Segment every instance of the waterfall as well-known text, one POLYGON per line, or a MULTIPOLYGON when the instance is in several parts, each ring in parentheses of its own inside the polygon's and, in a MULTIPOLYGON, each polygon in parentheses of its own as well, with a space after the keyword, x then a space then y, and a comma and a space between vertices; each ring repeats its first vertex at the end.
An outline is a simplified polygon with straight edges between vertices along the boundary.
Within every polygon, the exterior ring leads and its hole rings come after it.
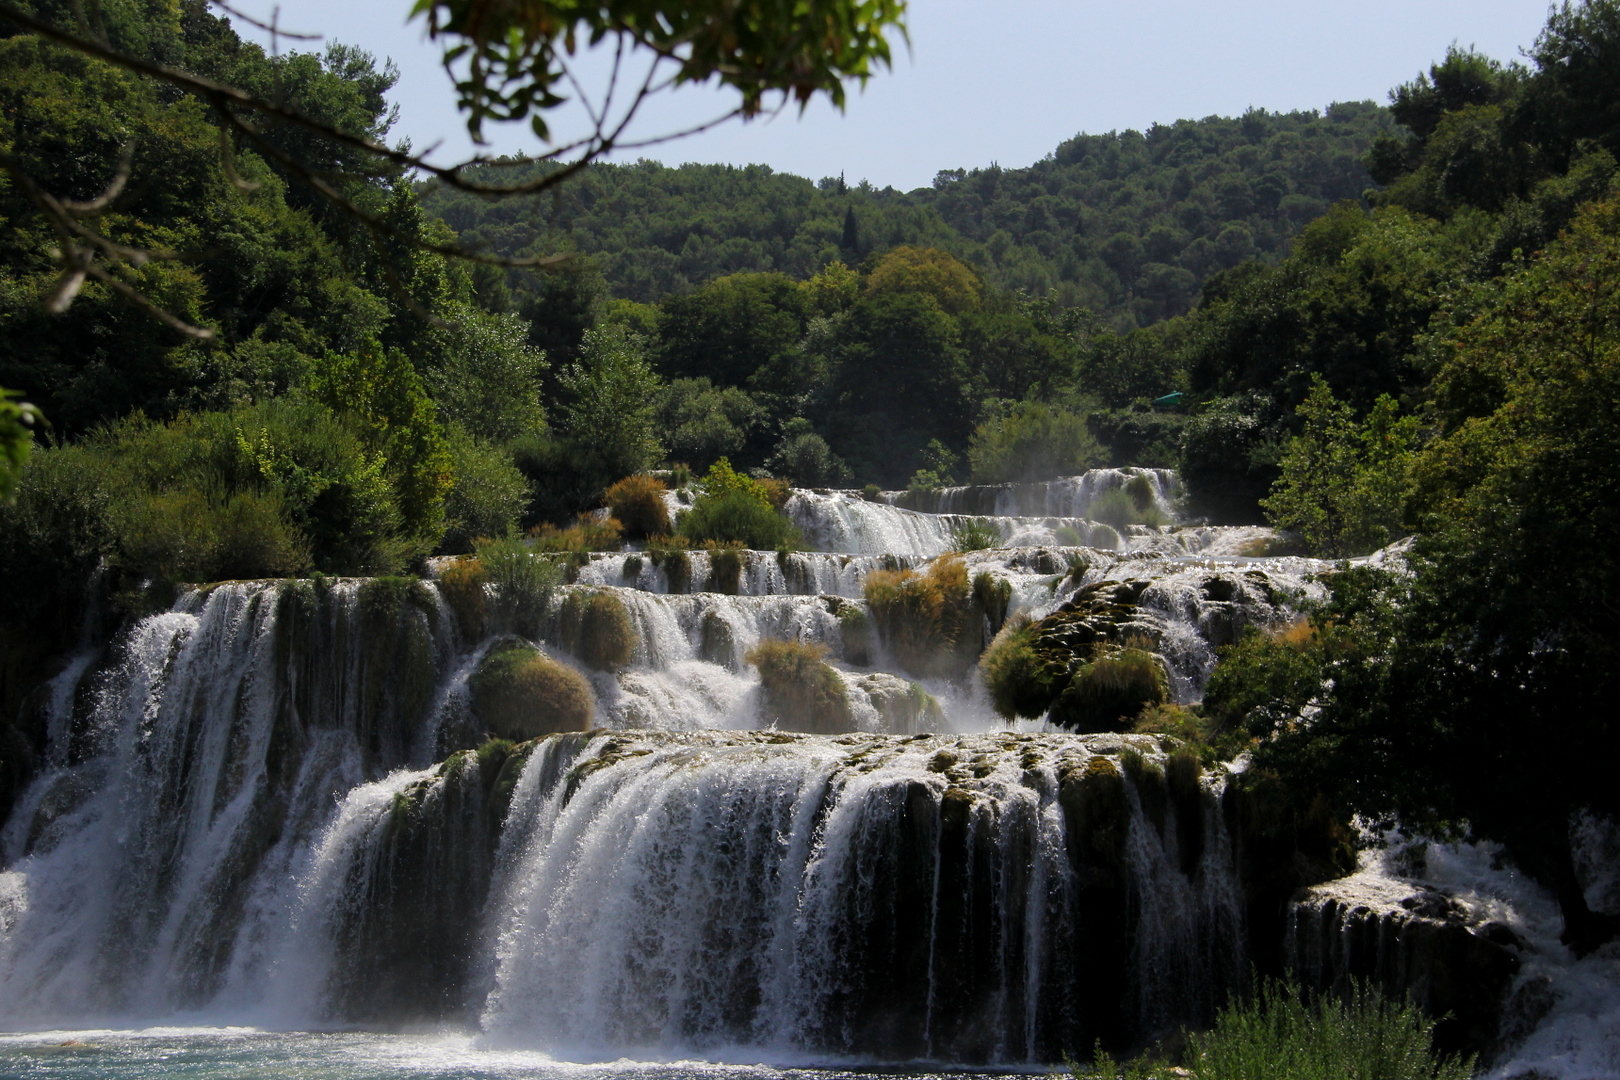
MULTIPOLYGON (((515 635, 484 636, 483 615, 418 579, 233 582, 196 589, 68 663, 40 694, 40 764, 0 835, 0 1025, 203 1022, 280 1028, 463 1024, 492 1044, 610 1060, 625 1054, 1024 1063, 1086 1053, 1098 1038, 1117 1048, 1206 1019, 1248 965, 1223 773, 1169 784, 1159 738, 1004 729, 967 657, 920 677, 898 669, 861 596, 874 571, 926 570, 967 519, 839 493, 796 491, 788 506, 820 552, 612 552, 570 561, 572 579, 515 635), (514 646, 573 669, 593 708, 593 728, 513 744, 488 737, 475 675, 514 646), (845 695, 833 736, 772 730, 781 705, 746 658, 758 644, 783 639, 819 647, 817 691, 845 695), (633 641, 607 661, 566 628, 589 594, 605 594, 633 641)), ((1005 546, 964 554, 970 579, 988 577, 979 641, 1008 613, 1048 616, 1086 588, 1115 585, 1131 596, 1131 626, 1164 658, 1176 702, 1197 701, 1217 649, 1249 625, 1279 624, 1313 594, 1316 562, 1215 556, 1237 542, 1220 530, 1132 528, 1125 537, 1083 519, 1092 500, 1145 474, 1165 509, 1178 491, 1169 472, 1102 470, 1053 484, 940 493, 940 509, 988 510, 1005 546)))
POLYGON ((1090 470, 1083 474, 1047 482, 947 487, 925 492, 884 492, 885 501, 929 514, 1022 517, 1085 518, 1096 500, 1110 491, 1119 490, 1135 477, 1144 476, 1151 485, 1157 510, 1172 518, 1183 489, 1175 470, 1161 469, 1108 468, 1090 470))

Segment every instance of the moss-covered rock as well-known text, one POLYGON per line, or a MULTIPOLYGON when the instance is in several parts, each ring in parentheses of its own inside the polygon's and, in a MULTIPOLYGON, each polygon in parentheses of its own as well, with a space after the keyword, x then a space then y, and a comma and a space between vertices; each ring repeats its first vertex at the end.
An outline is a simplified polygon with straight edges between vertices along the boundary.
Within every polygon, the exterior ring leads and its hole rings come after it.
POLYGON ((1161 661, 1153 653, 1137 648, 1112 649, 1105 646, 1094 650, 1093 658, 1077 667, 1066 686, 1051 706, 1049 718, 1054 724, 1078 731, 1125 731, 1130 729, 1136 716, 1146 707, 1162 704, 1168 699, 1168 679, 1161 661))
POLYGON ((628 665, 633 656, 638 637, 634 624, 623 602, 612 593, 600 591, 586 593, 577 591, 569 594, 562 606, 559 618, 559 639, 565 649, 593 668, 600 670, 613 670, 628 665))
POLYGON ((837 671, 823 661, 824 650, 820 645, 790 641, 763 641, 748 652, 746 660, 759 669, 763 693, 763 711, 779 728, 818 734, 842 733, 854 730, 853 716, 844 681, 837 671))
POLYGON ((556 732, 586 730, 589 726, 594 702, 587 680, 577 672, 549 658, 529 644, 512 639, 491 647, 470 681, 474 711, 487 730, 500 738, 521 741, 556 732))
POLYGON ((914 734, 940 730, 944 722, 943 711, 938 701, 919 684, 891 674, 875 673, 856 677, 853 685, 866 695, 881 718, 881 732, 888 734, 914 734))
POLYGON ((708 591, 735 596, 739 591, 746 552, 741 543, 729 543, 711 542, 705 545, 709 556, 709 574, 707 584, 708 591))
POLYGON ((737 665, 735 634, 731 624, 714 609, 704 612, 700 625, 699 656, 706 661, 734 669, 737 665))

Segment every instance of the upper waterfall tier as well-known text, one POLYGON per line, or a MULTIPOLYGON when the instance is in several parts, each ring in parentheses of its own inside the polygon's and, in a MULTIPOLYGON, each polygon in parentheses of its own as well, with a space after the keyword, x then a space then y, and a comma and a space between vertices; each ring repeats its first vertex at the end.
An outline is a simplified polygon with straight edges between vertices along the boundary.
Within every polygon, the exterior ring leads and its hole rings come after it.
POLYGON ((1155 508, 1172 521, 1183 492, 1178 474, 1170 469, 1106 468, 1045 482, 957 486, 920 491, 897 491, 881 493, 885 502, 923 513, 969 516, 1087 518, 1095 502, 1107 493, 1123 489, 1134 477, 1145 477, 1151 485, 1155 508))
POLYGON ((785 509, 813 548, 821 551, 863 555, 930 557, 952 550, 956 532, 972 518, 987 522, 999 532, 1003 546, 1080 545, 1112 549, 1132 549, 1143 546, 1152 531, 1139 538, 1088 518, 1100 500, 1139 478, 1145 480, 1152 502, 1138 513, 1173 522, 1181 485, 1173 470, 1101 469, 1046 483, 947 488, 923 492, 888 492, 872 499, 860 492, 796 490, 785 509))

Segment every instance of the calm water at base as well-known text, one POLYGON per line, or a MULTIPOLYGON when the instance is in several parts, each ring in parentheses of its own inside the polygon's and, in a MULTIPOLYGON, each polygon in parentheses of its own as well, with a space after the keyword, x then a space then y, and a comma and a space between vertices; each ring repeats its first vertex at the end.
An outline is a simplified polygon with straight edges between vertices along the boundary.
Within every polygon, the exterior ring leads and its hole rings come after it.
MULTIPOLYGON (((654 1080, 933 1080, 965 1074, 935 1066, 876 1069, 858 1066, 783 1066, 682 1061, 649 1062, 624 1060, 578 1063, 557 1060, 541 1052, 491 1049, 466 1034, 401 1035, 368 1033, 275 1033, 246 1028, 153 1028, 142 1030, 59 1031, 0 1034, 0 1080, 144 1080, 155 1077, 209 1080, 213 1078, 286 1077, 302 1080, 654 1080)), ((1043 1072, 1016 1073, 972 1072, 974 1080, 1026 1080, 1043 1072)))

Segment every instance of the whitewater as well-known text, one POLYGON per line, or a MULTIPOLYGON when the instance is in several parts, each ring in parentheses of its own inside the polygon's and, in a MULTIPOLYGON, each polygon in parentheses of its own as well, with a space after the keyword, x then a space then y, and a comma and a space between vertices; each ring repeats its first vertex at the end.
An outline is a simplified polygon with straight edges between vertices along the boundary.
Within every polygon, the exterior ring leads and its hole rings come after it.
MULTIPOLYGON (((879 1063, 921 1076, 946 1065, 1027 1073, 1105 1040, 1131 1046, 1204 1022, 1249 973, 1227 770, 1206 770, 1190 788, 1165 779, 1169 744, 1155 736, 1065 733, 997 718, 976 678, 915 677, 877 646, 862 664, 847 661, 842 618, 874 570, 927 567, 968 516, 991 523, 1004 545, 964 556, 970 570, 1006 583, 1010 613, 1044 616, 1085 585, 1132 582, 1177 703, 1197 702, 1219 649, 1247 626, 1283 626, 1321 592, 1326 563, 1255 555, 1265 530, 1174 526, 1111 529, 1084 516, 1093 500, 1142 474, 1172 521, 1180 484, 1169 471, 1101 470, 1054 484, 948 490, 912 509, 901 494, 796 491, 787 507, 816 551, 744 553, 733 590, 715 593, 708 553, 693 551, 680 575, 636 552, 592 555, 565 590, 610 590, 636 626, 634 658, 622 672, 587 669, 544 630, 533 644, 589 680, 597 729, 482 753, 467 716, 468 680, 492 642, 464 631, 432 580, 387 606, 362 581, 225 583, 188 592, 105 649, 72 659, 46 692, 47 758, 0 834, 0 1060, 0 1072, 49 1076, 228 1075, 244 1066, 321 1076, 776 1076, 797 1068, 853 1078, 879 1063), (827 737, 772 730, 748 649, 782 637, 824 645, 850 700, 854 731, 827 737), (914 687, 939 705, 927 718, 899 719, 888 703, 914 687)), ((1482 848, 1433 846, 1417 871, 1375 852, 1342 887, 1373 908, 1421 885, 1513 927, 1527 943, 1515 990, 1533 986, 1547 1006, 1489 1076, 1620 1076, 1620 951, 1611 946, 1577 963, 1558 943, 1556 904, 1482 848)), ((1593 903, 1613 903, 1607 834, 1592 826, 1593 903)))

